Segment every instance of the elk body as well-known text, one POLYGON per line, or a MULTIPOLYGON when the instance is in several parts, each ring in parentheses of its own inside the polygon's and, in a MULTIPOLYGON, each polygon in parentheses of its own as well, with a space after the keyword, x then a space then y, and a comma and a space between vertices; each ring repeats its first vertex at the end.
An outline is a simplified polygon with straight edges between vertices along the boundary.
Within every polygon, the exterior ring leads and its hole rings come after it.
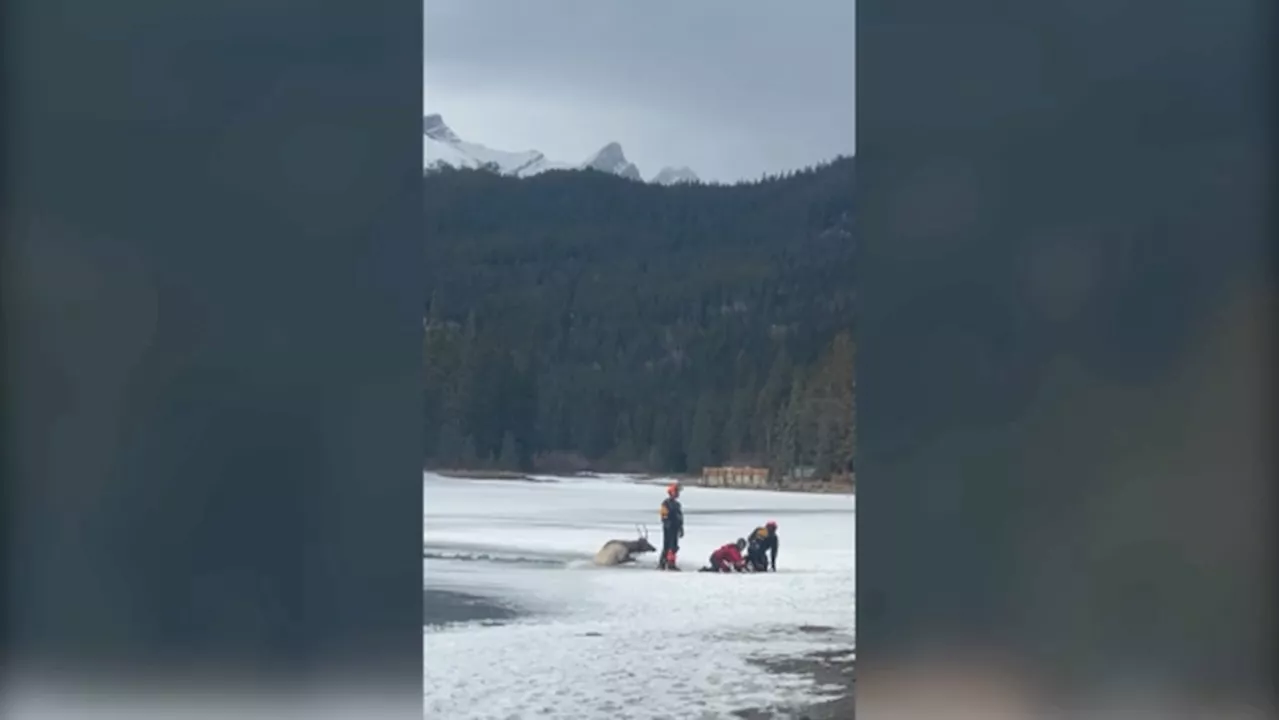
POLYGON ((649 552, 653 552, 657 549, 649 543, 646 531, 640 529, 640 536, 635 540, 625 540, 615 539, 607 541, 596 554, 594 558, 594 564, 601 566, 617 566, 635 561, 637 555, 649 552))

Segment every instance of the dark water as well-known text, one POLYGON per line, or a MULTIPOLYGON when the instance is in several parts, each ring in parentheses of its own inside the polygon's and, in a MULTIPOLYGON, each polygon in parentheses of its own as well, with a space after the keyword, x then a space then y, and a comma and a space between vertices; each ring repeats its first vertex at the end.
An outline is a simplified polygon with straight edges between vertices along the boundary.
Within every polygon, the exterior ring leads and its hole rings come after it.
POLYGON ((492 622, 496 625, 524 615, 519 609, 502 603, 494 599, 457 591, 433 589, 423 589, 423 626, 443 626, 456 623, 473 622, 492 622))
MULTIPOLYGON (((426 587, 423 591, 423 625, 431 628, 461 623, 503 624, 516 618, 528 615, 529 610, 512 601, 460 590, 426 587)), ((440 546, 424 546, 423 557, 430 563, 439 563, 445 566, 489 565, 499 572, 514 570, 561 570, 573 559, 581 559, 576 555, 568 556, 560 554, 529 551, 513 553, 507 548, 470 545, 444 545, 440 546)), ((431 568, 439 565, 431 565, 425 571, 430 586, 431 568)))
MULTIPOLYGON (((570 561, 559 557, 548 555, 539 555, 527 554, 523 555, 480 552, 438 551, 424 550, 423 555, 424 559, 454 562, 477 562, 514 565, 530 567, 562 568, 570 561)), ((577 556, 572 556, 572 559, 582 559, 577 556)))

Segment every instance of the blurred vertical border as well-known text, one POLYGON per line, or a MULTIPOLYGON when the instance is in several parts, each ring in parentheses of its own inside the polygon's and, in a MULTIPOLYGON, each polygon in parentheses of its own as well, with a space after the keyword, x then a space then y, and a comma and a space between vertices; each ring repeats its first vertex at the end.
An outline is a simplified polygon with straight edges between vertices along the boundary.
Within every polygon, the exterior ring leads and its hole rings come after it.
POLYGON ((1274 546, 1276 469, 1272 447, 1276 316, 1275 53, 1276 3, 1258 0, 1033 3, 858 0, 859 291, 864 310, 859 327, 858 717, 1270 717, 1276 714, 1274 546))
POLYGON ((320 717, 421 717, 421 417, 418 391, 421 345, 421 2, 237 1, 197 4, 16 0, 3 6, 3 434, 5 566, 5 713, 12 717, 241 715, 278 717, 289 707, 320 717))

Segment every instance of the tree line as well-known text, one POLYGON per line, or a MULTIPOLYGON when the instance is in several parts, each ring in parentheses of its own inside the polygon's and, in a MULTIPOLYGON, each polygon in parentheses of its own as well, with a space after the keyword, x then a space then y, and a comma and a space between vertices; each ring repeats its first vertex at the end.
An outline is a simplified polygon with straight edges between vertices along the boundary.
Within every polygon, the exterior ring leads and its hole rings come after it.
POLYGON ((737 185, 650 185, 591 171, 562 171, 519 180, 480 170, 441 170, 425 176, 426 254, 429 300, 425 315, 424 381, 426 465, 437 468, 501 468, 558 472, 586 469, 682 473, 727 463, 766 465, 781 475, 806 467, 821 477, 851 469, 854 453, 853 159, 840 158, 830 163, 737 185))

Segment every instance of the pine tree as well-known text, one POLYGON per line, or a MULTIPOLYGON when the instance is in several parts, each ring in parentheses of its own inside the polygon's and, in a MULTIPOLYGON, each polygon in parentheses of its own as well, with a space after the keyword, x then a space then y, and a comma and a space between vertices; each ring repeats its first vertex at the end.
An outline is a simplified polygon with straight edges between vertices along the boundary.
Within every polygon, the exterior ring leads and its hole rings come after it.
POLYGON ((504 434, 500 453, 498 461, 498 465, 500 469, 508 471, 517 471, 521 469, 521 461, 519 452, 514 435, 509 431, 504 434))
MULTIPOLYGON (((781 345, 777 350, 766 381, 760 391, 756 407, 754 435, 767 438, 775 434, 771 428, 777 417, 779 409, 785 400, 792 379, 793 369, 789 354, 785 345, 781 345)), ((769 452, 770 442, 766 441, 764 451, 769 452)))
POLYGON ((650 449, 647 455, 646 464, 652 471, 661 472, 667 471, 669 467, 664 449, 659 445, 654 444, 650 449))
POLYGON ((702 468, 716 465, 716 430, 713 412, 714 401, 709 391, 703 393, 699 398, 694 415, 688 443, 687 458, 688 469, 693 472, 701 472, 702 468))
POLYGON ((439 295, 439 291, 436 290, 431 293, 426 316, 426 325, 427 329, 439 327, 444 322, 444 318, 442 306, 439 295))
POLYGON ((684 424, 679 416, 669 418, 669 422, 665 424, 661 445, 663 462, 662 467, 666 472, 683 473, 688 469, 684 424))
POLYGON ((793 376, 789 394, 785 403, 778 409, 773 426, 773 435, 774 439, 770 463, 771 470, 776 479, 787 478, 797 467, 801 450, 799 433, 801 416, 804 400, 804 392, 803 377, 800 371, 796 371, 793 376))
POLYGON ((744 457, 753 453, 751 432, 752 428, 755 402, 758 394, 756 389, 755 378, 751 376, 735 390, 725 426, 723 442, 725 460, 735 462, 744 457))
POLYGON ((851 471, 856 449, 856 399, 855 376, 856 350, 851 336, 846 332, 841 332, 833 339, 830 366, 833 377, 833 392, 837 401, 835 405, 836 413, 834 427, 834 461, 831 469, 835 472, 842 473, 851 471))
POLYGON ((464 467, 467 460, 463 455, 464 435, 456 418, 444 420, 440 427, 436 444, 437 453, 435 459, 438 466, 446 468, 457 468, 464 467))
POLYGON ((632 463, 639 459, 637 456, 635 438, 630 417, 626 412, 620 413, 614 427, 613 454, 615 461, 623 465, 632 463))
POLYGON ((475 410, 474 395, 476 330, 474 312, 468 318, 466 329, 462 335, 451 342, 453 358, 442 390, 440 420, 442 429, 438 449, 441 454, 458 462, 462 461, 462 439, 471 433, 470 422, 475 410), (449 426, 446 433, 445 426, 449 426))
POLYGON ((473 468, 480 467, 481 463, 474 440, 469 436, 464 436, 460 444, 457 456, 457 463, 460 468, 473 468))

